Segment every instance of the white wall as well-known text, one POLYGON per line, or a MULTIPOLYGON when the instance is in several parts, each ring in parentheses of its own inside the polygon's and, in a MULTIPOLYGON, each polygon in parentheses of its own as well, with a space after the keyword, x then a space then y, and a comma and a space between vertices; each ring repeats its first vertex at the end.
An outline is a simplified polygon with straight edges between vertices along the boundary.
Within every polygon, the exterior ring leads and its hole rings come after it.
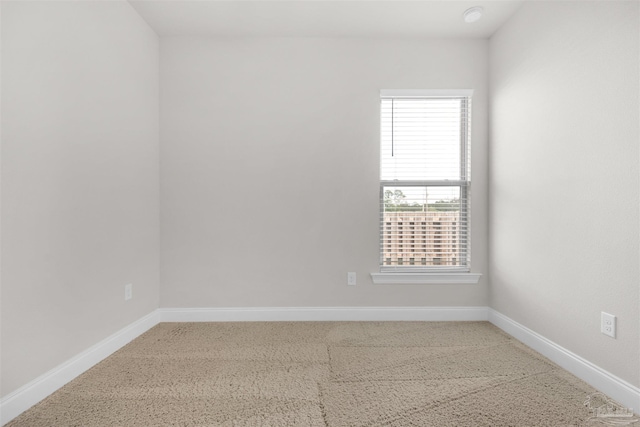
POLYGON ((470 88, 475 90, 473 118, 473 271, 485 273, 487 266, 486 226, 487 40, 267 38, 171 38, 161 40, 161 307, 340 306, 484 306, 489 301, 486 278, 477 285, 372 285, 369 273, 378 271, 379 90, 388 89, 470 88), (358 272, 358 286, 346 287, 346 271, 358 272))
POLYGON ((491 307, 560 345, 634 385, 640 385, 639 310, 639 103, 639 2, 527 2, 490 40, 491 87, 490 200, 490 251, 491 307), (601 310, 618 316, 618 335, 616 340, 601 334, 599 324, 601 310))
POLYGON ((6 395, 158 307, 159 212, 158 153, 159 42, 157 37, 126 1, 94 2, 2 2, 2 396, 6 395), (135 298, 125 304, 123 286, 133 282, 135 298))

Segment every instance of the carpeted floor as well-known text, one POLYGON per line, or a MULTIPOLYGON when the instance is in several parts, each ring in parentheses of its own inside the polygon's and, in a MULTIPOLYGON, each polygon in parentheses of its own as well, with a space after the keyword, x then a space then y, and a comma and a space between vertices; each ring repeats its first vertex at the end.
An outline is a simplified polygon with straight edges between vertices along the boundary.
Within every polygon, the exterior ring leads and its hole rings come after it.
POLYGON ((449 426, 571 426, 596 424, 590 418, 593 414, 583 403, 596 390, 486 322, 269 322, 265 323, 164 323, 160 324, 24 413, 7 425, 11 427, 108 426, 215 426, 252 427, 449 426))

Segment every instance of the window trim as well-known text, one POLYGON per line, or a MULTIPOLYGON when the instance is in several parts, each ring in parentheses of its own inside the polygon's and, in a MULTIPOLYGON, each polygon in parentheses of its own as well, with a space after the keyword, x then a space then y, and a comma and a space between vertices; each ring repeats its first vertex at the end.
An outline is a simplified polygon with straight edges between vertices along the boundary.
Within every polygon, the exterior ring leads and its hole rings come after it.
POLYGON ((478 273, 464 272, 437 272, 392 272, 370 273, 374 284, 378 285, 391 284, 477 284, 483 274, 478 273))
POLYGON ((380 90, 380 99, 403 97, 401 98, 413 98, 436 97, 450 98, 455 97, 472 97, 473 93, 473 89, 438 89, 434 90, 380 90))
MULTIPOLYGON (((379 265, 379 273, 370 273, 374 284, 477 284, 483 274, 477 273, 471 273, 471 264, 467 262, 464 266, 456 267, 434 267, 389 266, 379 265)), ((465 179, 457 180, 401 181, 402 186, 459 186, 461 191, 465 190, 467 203, 471 204, 470 195, 471 180, 468 172, 471 168, 469 146, 470 133, 469 129, 471 124, 467 115, 465 126, 467 130, 461 134, 461 165, 463 169, 461 175, 465 179)), ((474 91, 470 89, 459 89, 455 90, 380 90, 380 99, 406 98, 466 98, 470 100, 474 91)), ((471 231, 470 223, 468 223, 465 252, 468 261, 471 257, 471 231)), ((385 185, 389 186, 398 185, 398 181, 379 180, 381 194, 385 185)), ((467 222, 470 218, 469 211, 466 211, 467 222)), ((380 238, 380 244, 383 245, 381 233, 380 238)), ((382 262, 382 245, 380 251, 382 262)), ((382 224, 380 230, 382 234, 382 224)))

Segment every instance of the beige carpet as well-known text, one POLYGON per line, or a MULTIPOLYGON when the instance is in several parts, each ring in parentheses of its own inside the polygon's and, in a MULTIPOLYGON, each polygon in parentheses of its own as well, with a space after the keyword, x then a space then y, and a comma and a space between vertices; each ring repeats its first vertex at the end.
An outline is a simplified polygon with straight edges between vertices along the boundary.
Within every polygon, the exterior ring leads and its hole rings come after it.
POLYGON ((11 422, 9 427, 98 426, 163 426, 294 427, 319 426, 558 426, 595 425, 603 419, 589 420, 593 413, 583 403, 596 390, 486 322, 270 322, 266 323, 164 323, 155 327, 11 422))

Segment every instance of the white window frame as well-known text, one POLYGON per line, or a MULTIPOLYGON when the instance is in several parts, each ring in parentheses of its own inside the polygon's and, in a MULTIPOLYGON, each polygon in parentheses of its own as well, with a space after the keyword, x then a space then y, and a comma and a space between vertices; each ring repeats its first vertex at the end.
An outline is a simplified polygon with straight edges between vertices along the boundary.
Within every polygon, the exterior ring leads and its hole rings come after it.
MULTIPOLYGON (((470 207, 465 212, 467 223, 466 261, 464 266, 453 267, 394 266, 390 268, 383 265, 383 209, 383 190, 385 186, 401 185, 406 186, 459 186, 462 200, 462 191, 466 192, 466 202, 470 205, 470 191, 471 183, 469 171, 470 167, 469 132, 471 126, 469 113, 464 123, 465 127, 461 134, 461 149, 462 157, 461 168, 465 169, 461 175, 462 179, 453 181, 449 180, 407 181, 386 181, 380 180, 380 197, 381 205, 379 234, 380 244, 380 273, 371 273, 374 284, 477 284, 482 274, 470 272, 471 233, 470 222, 470 207)), ((466 98, 470 101, 474 90, 381 90, 380 99, 391 98, 395 99, 428 98, 466 98)))

